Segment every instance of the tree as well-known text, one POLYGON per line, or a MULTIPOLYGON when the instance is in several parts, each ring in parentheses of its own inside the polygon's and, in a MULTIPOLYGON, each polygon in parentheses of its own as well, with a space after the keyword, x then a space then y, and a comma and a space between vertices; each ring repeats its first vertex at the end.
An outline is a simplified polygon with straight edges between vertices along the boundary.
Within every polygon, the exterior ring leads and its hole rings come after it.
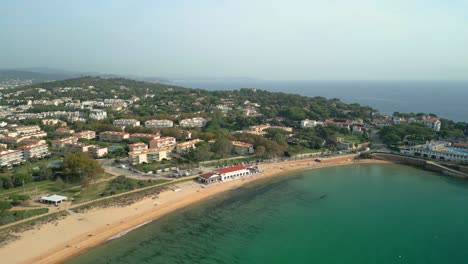
POLYGON ((232 142, 228 139, 224 137, 217 139, 213 145, 213 150, 217 155, 224 156, 231 154, 233 147, 232 142))
POLYGON ((104 172, 100 164, 95 160, 91 158, 87 155, 83 153, 69 153, 65 155, 65 156, 61 165, 62 174, 67 182, 81 182, 85 183, 96 178, 97 175, 104 172))
POLYGON ((193 152, 193 158, 197 161, 202 161, 209 160, 213 155, 213 154, 210 150, 210 146, 209 144, 205 142, 201 142, 193 152))
POLYGON ((266 150, 265 146, 258 146, 255 150, 255 152, 256 156, 260 156, 259 157, 264 155, 266 151, 266 150))

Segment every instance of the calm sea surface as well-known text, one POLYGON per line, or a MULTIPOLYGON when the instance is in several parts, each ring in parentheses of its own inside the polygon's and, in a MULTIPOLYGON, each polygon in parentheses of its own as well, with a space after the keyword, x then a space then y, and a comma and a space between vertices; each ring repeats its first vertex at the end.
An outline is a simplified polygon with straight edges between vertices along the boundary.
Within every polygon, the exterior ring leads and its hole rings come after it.
POLYGON ((424 112, 437 114, 438 116, 458 121, 468 121, 468 81, 209 81, 179 81, 174 84, 188 87, 201 88, 212 90, 231 90, 243 88, 255 88, 278 92, 294 93, 312 97, 317 96, 322 96, 328 98, 338 98, 347 103, 358 103, 371 106, 384 113, 391 114, 396 111, 403 112, 424 112))
POLYGON ((460 180, 451 179, 413 168, 399 165, 353 165, 344 167, 329 168, 303 172, 261 181, 233 190, 169 215, 131 232, 125 236, 108 242, 74 259, 68 263, 159 263, 163 264, 180 263, 247 263, 316 263, 320 264, 367 263, 410 263, 415 264, 468 263, 468 230, 467 226, 468 212, 468 182, 460 180))

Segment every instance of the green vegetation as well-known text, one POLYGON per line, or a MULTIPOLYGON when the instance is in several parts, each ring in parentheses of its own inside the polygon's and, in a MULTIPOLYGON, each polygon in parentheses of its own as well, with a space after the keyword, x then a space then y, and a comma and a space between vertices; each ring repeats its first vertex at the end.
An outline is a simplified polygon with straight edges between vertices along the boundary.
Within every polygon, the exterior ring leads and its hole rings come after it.
POLYGON ((40 208, 36 209, 25 210, 11 211, 4 211, 0 213, 0 225, 3 225, 17 221, 29 218, 34 216, 43 214, 48 213, 49 209, 47 208, 40 208))
POLYGON ((119 176, 114 179, 108 182, 106 189, 102 192, 101 196, 108 196, 117 194, 145 187, 162 183, 169 181, 167 180, 162 179, 156 180, 137 180, 128 178, 124 176, 119 176))
POLYGON ((422 124, 416 123, 411 123, 409 124, 400 124, 383 128, 380 132, 380 135, 384 143, 388 145, 401 145, 405 141, 410 141, 418 144, 423 143, 428 140, 434 139, 435 134, 434 130, 431 129, 422 124))
POLYGON ((91 158, 87 155, 83 153, 67 153, 65 156, 61 165, 61 171, 63 178, 66 182, 70 182, 74 183, 79 182, 86 184, 95 179, 97 175, 104 172, 102 168, 97 161, 91 158))

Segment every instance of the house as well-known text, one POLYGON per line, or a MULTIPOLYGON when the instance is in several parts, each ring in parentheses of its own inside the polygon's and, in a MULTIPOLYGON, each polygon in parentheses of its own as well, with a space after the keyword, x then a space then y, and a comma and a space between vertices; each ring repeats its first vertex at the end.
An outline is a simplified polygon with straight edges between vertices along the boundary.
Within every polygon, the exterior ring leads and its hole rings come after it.
POLYGON ((195 117, 193 118, 180 120, 179 122, 179 126, 184 127, 203 127, 205 126, 207 122, 206 119, 205 119, 201 117, 195 117))
POLYGON ((314 120, 313 120, 306 119, 301 121, 301 127, 306 128, 311 127, 315 127, 319 125, 323 125, 323 122, 314 120))
POLYGON ((114 126, 125 127, 129 126, 131 127, 135 127, 140 126, 140 121, 139 121, 135 119, 116 119, 118 120, 114 120, 113 123, 114 126))
POLYGON ((352 122, 348 121, 349 120, 343 121, 335 121, 331 119, 327 119, 329 120, 325 120, 324 125, 334 125, 340 128, 343 128, 350 129, 352 122))
POLYGON ((416 122, 421 123, 432 129, 436 131, 440 131, 441 126, 441 122, 439 118, 433 117, 424 117, 420 120, 416 120, 416 122))
POLYGON ((130 134, 125 132, 109 131, 104 131, 99 134, 99 139, 102 141, 116 142, 120 142, 126 139, 129 139, 130 135, 130 134))
POLYGON ((148 149, 148 145, 144 144, 146 143, 139 142, 138 143, 130 144, 128 144, 129 150, 129 152, 138 152, 148 149))
POLYGON ((162 119, 164 120, 149 120, 145 122, 145 127, 152 128, 166 128, 173 127, 173 122, 174 121, 168 120, 162 119))
POLYGON ((20 150, 8 150, 4 151, 1 151, 0 154, 0 166, 3 167, 9 167, 22 163, 24 160, 23 152, 20 150))
POLYGON ((233 149, 235 153, 240 155, 245 154, 250 154, 254 153, 253 145, 248 143, 237 141, 232 141, 233 149))
POLYGON ((27 160, 34 158, 42 158, 50 155, 47 144, 33 144, 29 145, 25 145, 18 148, 23 151, 23 157, 26 161, 27 160))
POLYGON ((85 131, 78 132, 74 134, 74 137, 86 139, 91 140, 96 138, 96 132, 94 131, 89 130, 85 130, 85 131))

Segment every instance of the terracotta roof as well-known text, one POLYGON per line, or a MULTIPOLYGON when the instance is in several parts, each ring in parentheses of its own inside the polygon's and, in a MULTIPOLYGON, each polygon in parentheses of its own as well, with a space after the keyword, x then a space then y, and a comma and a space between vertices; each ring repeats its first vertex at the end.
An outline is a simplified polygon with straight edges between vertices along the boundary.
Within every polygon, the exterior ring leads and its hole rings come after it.
POLYGON ((216 173, 210 172, 211 173, 207 173, 199 175, 199 177, 206 179, 208 179, 212 176, 217 174, 216 173))
POLYGON ((247 168, 249 166, 240 165, 235 166, 226 168, 225 168, 218 170, 219 175, 220 174, 223 174, 236 171, 242 170, 247 168))

